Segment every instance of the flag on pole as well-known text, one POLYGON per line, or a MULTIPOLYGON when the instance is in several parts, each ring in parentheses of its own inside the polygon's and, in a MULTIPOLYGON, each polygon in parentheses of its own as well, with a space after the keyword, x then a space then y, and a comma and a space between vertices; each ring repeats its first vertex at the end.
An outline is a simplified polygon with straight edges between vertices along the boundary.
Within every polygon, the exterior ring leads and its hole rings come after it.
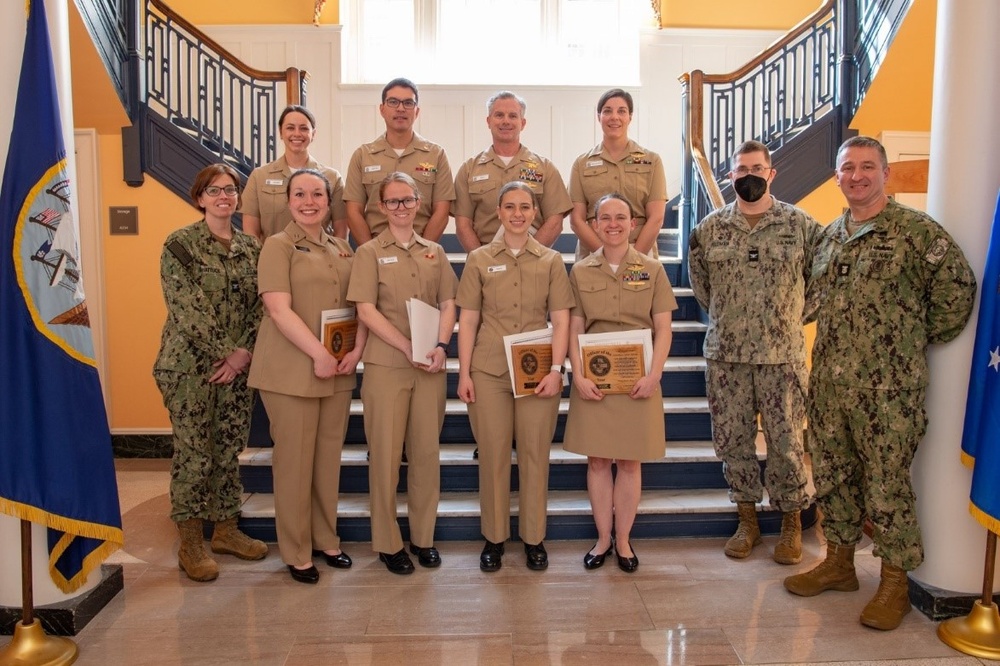
POLYGON ((27 31, 8 155, 0 188, 0 446, 0 512, 48 526, 49 570, 53 580, 65 593, 75 591, 110 553, 122 546, 121 520, 110 435, 94 354, 81 273, 76 227, 71 208, 72 190, 68 175, 51 51, 43 0, 32 0, 28 12, 27 31))
POLYGON ((970 511, 983 526, 995 533, 1000 533, 1000 417, 1000 195, 997 203, 983 277, 977 327, 972 359, 967 403, 962 442, 962 458, 964 463, 973 468, 970 511))

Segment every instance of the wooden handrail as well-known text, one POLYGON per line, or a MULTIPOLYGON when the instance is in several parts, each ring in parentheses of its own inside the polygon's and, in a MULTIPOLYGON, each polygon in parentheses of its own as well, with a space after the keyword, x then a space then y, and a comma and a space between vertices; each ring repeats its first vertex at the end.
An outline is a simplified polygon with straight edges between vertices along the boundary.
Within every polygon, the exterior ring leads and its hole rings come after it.
POLYGON ((687 114, 690 124, 688 132, 688 149, 692 157, 692 165, 705 190, 713 209, 717 209, 725 206, 725 201, 714 175, 704 150, 703 115, 701 111, 703 103, 704 75, 701 70, 695 70, 678 78, 688 91, 687 100, 687 114))
POLYGON ((294 96, 297 101, 300 97, 299 90, 300 83, 308 78, 308 74, 304 69, 290 68, 280 71, 269 71, 259 70, 246 64, 198 28, 185 19, 161 0, 147 0, 149 4, 161 12, 169 19, 200 40, 226 60, 236 69, 251 77, 266 81, 285 81, 288 85, 287 95, 289 104, 295 104, 300 102, 292 100, 294 87, 294 96))
POLYGON ((813 25, 822 17, 834 10, 837 0, 826 0, 817 10, 800 22, 787 33, 777 40, 739 69, 727 74, 703 75, 703 83, 728 83, 739 79, 747 74, 796 38, 812 29, 813 25))

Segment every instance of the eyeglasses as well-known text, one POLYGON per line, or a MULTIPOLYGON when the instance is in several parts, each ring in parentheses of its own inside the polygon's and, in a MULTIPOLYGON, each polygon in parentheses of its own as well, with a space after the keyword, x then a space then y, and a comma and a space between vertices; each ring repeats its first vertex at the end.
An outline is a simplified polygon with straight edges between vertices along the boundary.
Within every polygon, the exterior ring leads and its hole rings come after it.
POLYGON ((753 167, 749 168, 745 166, 741 166, 732 171, 739 177, 745 176, 749 173, 759 176, 771 171, 771 167, 762 165, 754 165, 753 167))
POLYGON ((406 209, 412 209, 416 207, 418 202, 418 199, 414 197, 408 197, 400 199, 396 198, 383 200, 382 202, 386 209, 391 211, 395 211, 401 206, 406 209))
POLYGON ((400 106, 407 110, 412 110, 417 106, 417 102, 414 98, 402 100, 392 97, 388 97, 385 101, 386 105, 391 108, 397 108, 400 106))
POLYGON ((228 196, 233 196, 237 195, 239 191, 237 187, 231 185, 223 187, 213 186, 209 186, 205 187, 204 192, 207 195, 211 197, 217 197, 224 192, 228 196))

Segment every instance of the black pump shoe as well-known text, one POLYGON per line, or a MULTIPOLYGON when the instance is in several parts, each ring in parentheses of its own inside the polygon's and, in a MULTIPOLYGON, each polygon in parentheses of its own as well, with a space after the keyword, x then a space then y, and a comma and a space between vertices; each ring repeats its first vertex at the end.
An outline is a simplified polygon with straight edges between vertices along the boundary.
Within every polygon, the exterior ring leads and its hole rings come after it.
POLYGON ((623 571, 627 573, 632 573, 636 571, 639 565, 639 561, 633 549, 633 555, 630 557, 625 557, 618 553, 616 543, 615 548, 615 553, 617 560, 618 567, 623 571))
POLYGON ((604 553, 593 554, 589 551, 584 557, 584 565, 585 569, 591 570, 599 568, 603 565, 607 556, 611 554, 615 544, 612 542, 604 553))
POLYGON ((293 565, 287 565, 287 567, 293 580, 297 582, 309 584, 316 584, 319 580, 319 573, 315 566, 311 566, 307 569, 302 570, 298 569, 293 565))
POLYGON ((327 554, 321 550, 313 550, 313 555, 324 557, 326 564, 332 568, 347 569, 351 567, 353 563, 352 559, 343 551, 336 555, 331 555, 327 554))

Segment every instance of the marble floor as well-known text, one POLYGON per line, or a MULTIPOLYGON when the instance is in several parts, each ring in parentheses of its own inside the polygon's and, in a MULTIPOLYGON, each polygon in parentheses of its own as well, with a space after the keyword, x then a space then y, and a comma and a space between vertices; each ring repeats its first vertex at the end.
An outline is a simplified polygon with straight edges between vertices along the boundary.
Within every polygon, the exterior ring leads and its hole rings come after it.
POLYGON ((549 541, 550 567, 545 573, 528 571, 520 543, 508 544, 503 569, 491 576, 478 571, 479 542, 440 542, 443 567, 406 576, 391 575, 373 556, 368 543, 346 543, 355 565, 347 571, 329 569, 320 561, 321 580, 315 587, 292 582, 273 545, 266 560, 250 563, 219 555, 221 575, 214 583, 192 583, 176 568, 176 532, 168 519, 167 460, 118 460, 126 548, 110 559, 124 565, 125 589, 75 638, 80 650, 79 665, 249 664, 299 666, 319 664, 567 664, 883 664, 973 666, 986 662, 958 653, 937 640, 936 624, 914 610, 897 631, 885 633, 861 627, 857 616, 877 586, 878 568, 869 543, 862 544, 857 560, 862 590, 854 593, 830 593, 807 599, 792 597, 782 587, 783 576, 806 569, 823 551, 817 529, 807 531, 804 564, 789 568, 771 561, 772 536, 745 561, 733 561, 722 553, 722 539, 635 540, 634 546, 642 564, 635 575, 624 574, 611 562, 591 573, 582 568, 581 557, 592 544, 575 541, 549 541))

